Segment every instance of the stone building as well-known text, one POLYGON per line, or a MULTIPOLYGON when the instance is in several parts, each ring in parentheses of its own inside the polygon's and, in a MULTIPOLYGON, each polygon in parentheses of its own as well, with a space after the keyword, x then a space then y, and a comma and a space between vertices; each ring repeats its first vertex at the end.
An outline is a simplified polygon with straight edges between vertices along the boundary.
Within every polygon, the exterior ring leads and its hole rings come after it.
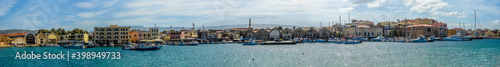
POLYGON ((117 25, 109 25, 111 26, 103 27, 94 27, 94 31, 93 36, 94 36, 93 41, 94 39, 94 43, 102 45, 114 44, 115 45, 123 45, 128 43, 126 42, 130 42, 131 37, 130 36, 130 30, 128 30, 132 27, 121 27, 117 25))
POLYGON ((327 39, 333 37, 331 34, 333 33, 328 29, 329 28, 324 27, 320 29, 318 33, 319 36, 318 37, 322 39, 327 39))
POLYGON ((285 28, 285 29, 281 31, 281 38, 284 40, 292 40, 293 38, 293 31, 291 29, 287 28, 285 28))
POLYGON ((256 39, 259 40, 269 40, 269 32, 266 30, 264 29, 260 29, 256 32, 255 36, 256 34, 256 39))
POLYGON ((318 33, 318 29, 317 31, 314 27, 310 27, 310 29, 309 27, 305 33, 305 38, 315 38, 319 37, 318 33))
POLYGON ((294 28, 292 35, 293 33, 293 37, 291 38, 305 38, 305 31, 301 28, 296 28, 295 30, 294 28))
POLYGON ((280 39, 281 34, 279 29, 272 29, 269 33, 269 37, 270 35, 269 40, 275 40, 273 41, 277 40, 280 40, 281 38, 280 39))

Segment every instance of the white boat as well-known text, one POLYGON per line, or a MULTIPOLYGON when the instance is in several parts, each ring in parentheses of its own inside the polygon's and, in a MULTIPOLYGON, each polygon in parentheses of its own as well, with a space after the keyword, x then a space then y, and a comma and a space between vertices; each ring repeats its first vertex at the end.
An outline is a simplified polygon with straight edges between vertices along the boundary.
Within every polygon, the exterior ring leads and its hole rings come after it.
POLYGON ((378 37, 372 39, 372 41, 381 41, 385 39, 386 38, 382 36, 378 36, 378 37))
POLYGON ((326 40, 322 39, 315 39, 317 40, 313 40, 313 42, 328 42, 326 40))
POLYGON ((345 40, 344 44, 359 44, 361 42, 357 40, 353 40, 351 39, 346 41, 345 40))
POLYGON ((368 41, 368 38, 363 38, 362 36, 358 36, 360 37, 355 38, 356 40, 363 41, 368 41))
POLYGON ((345 41, 339 38, 334 38, 329 40, 328 41, 328 42, 335 43, 339 43, 339 44, 344 42, 345 41))
POLYGON ((426 37, 417 37, 416 39, 412 39, 412 42, 423 43, 428 41, 424 38, 426 37))
POLYGON ((455 36, 452 36, 448 37, 442 39, 445 41, 463 41, 462 37, 461 39, 459 35, 453 35, 455 36))

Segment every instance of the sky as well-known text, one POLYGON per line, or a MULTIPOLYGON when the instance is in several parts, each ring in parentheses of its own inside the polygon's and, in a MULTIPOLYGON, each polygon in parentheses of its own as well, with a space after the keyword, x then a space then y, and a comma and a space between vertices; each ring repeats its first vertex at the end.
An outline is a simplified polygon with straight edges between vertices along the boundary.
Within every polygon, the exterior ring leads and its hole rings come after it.
POLYGON ((339 16, 342 16, 342 22, 349 22, 348 13, 351 19, 364 20, 368 20, 376 23, 386 21, 395 21, 399 19, 431 18, 443 23, 447 23, 449 28, 458 28, 460 23, 466 24, 465 28, 469 29, 474 22, 474 10, 477 10, 478 23, 477 27, 481 28, 500 29, 500 0, 0 0, 0 30, 9 29, 28 29, 32 30, 41 29, 62 28, 69 29, 78 28, 86 30, 93 30, 94 27, 104 27, 109 25, 130 26, 141 26, 152 27, 155 25, 162 27, 191 27, 193 23, 198 27, 205 26, 234 25, 248 24, 248 19, 252 18, 252 24, 273 24, 303 26, 312 26, 319 27, 321 22, 325 26, 330 23, 339 23, 339 16))

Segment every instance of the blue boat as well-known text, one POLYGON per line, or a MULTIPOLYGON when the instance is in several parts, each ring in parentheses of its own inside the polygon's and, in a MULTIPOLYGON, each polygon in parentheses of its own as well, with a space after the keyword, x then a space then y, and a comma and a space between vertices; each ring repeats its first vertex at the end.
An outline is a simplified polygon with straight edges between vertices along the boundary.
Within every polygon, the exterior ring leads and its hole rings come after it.
POLYGON ((298 43, 303 43, 303 41, 300 41, 302 40, 297 38, 293 40, 295 41, 293 42, 298 43))
POLYGON ((322 39, 315 39, 317 40, 313 40, 313 42, 328 42, 326 40, 322 39))
POLYGON ((242 43, 242 45, 256 45, 258 44, 253 41, 248 42, 242 43))
POLYGON ((361 42, 357 40, 348 40, 343 43, 345 44, 359 44, 361 42))
POLYGON ((305 43, 306 42, 313 42, 311 40, 305 39, 303 42, 305 43))

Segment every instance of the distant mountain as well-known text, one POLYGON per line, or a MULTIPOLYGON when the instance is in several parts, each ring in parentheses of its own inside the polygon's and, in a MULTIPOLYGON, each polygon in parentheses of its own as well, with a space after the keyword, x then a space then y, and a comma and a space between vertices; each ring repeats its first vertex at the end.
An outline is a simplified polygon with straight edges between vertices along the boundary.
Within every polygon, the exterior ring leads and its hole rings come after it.
POLYGON ((0 34, 6 34, 15 33, 28 32, 36 32, 36 30, 32 30, 18 29, 10 29, 6 30, 0 30, 0 34))
MULTIPOLYGON (((205 26, 205 29, 223 29, 236 28, 234 27, 241 28, 246 28, 249 26, 244 24, 240 24, 238 25, 229 25, 213 26, 205 26)), ((270 24, 252 24, 252 27, 256 29, 264 28, 268 27, 271 28, 279 26, 282 26, 284 28, 291 28, 294 26, 290 25, 286 25, 270 24)), ((193 27, 172 27, 172 29, 169 28, 171 27, 156 27, 160 29, 160 31, 167 30, 177 30, 186 29, 190 29, 193 27)), ((148 29, 152 27, 137 26, 131 26, 130 25, 131 29, 134 29, 147 30, 145 31, 150 30, 148 29)), ((204 27, 195 27, 195 29, 201 29, 204 27)))

